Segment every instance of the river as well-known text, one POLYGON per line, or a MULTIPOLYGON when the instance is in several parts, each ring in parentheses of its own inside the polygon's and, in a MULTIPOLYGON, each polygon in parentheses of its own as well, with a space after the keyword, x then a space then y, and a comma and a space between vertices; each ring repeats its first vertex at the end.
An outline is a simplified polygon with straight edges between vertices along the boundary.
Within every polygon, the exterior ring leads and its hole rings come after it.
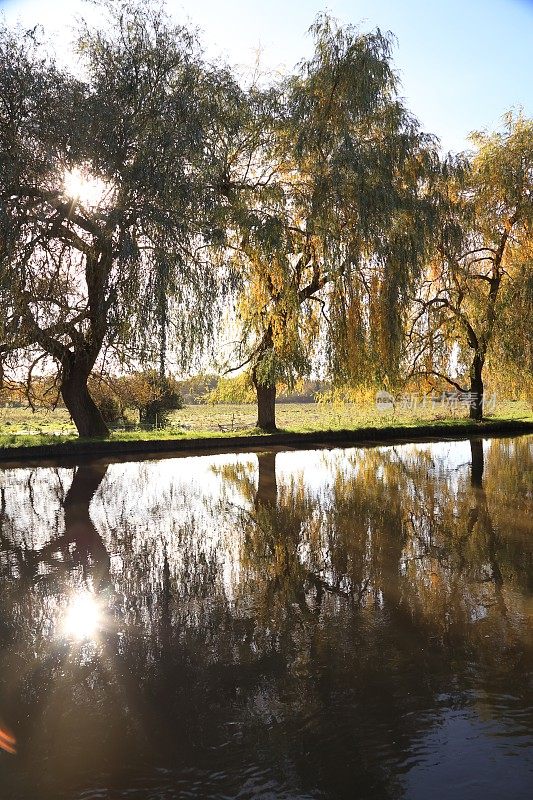
POLYGON ((75 466, 21 466, 0 469, 0 799, 6 800, 172 800, 179 798, 414 800, 532 798, 533 786, 533 436, 510 438, 182 457, 119 463, 89 462, 75 466))

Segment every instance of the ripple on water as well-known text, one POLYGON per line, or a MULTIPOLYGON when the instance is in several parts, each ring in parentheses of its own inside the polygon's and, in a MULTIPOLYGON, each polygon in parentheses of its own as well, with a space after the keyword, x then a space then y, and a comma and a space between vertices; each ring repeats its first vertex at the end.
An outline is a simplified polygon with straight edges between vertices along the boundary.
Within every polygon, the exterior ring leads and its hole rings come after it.
POLYGON ((400 767, 404 775, 403 782, 406 796, 411 800, 447 800, 451 797, 473 800, 508 797, 514 800, 530 800, 533 781, 533 739, 530 731, 526 734, 521 727, 509 727, 508 723, 516 722, 516 716, 508 714, 506 720, 487 717, 487 708, 468 707, 460 710, 446 710, 441 713, 436 724, 412 742, 410 754, 400 767), (520 759, 515 758, 517 748, 524 749, 520 759))

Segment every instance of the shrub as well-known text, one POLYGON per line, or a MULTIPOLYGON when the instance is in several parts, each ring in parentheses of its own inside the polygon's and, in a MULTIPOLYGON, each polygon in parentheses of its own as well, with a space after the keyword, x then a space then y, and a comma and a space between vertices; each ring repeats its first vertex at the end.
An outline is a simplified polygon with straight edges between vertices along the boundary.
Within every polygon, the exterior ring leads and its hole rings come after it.
POLYGON ((121 424, 124 420, 123 409, 117 396, 110 393, 101 396, 97 404, 106 424, 110 426, 116 426, 121 424))
POLYGON ((183 399, 176 380, 171 376, 161 377, 155 370, 151 370, 134 374, 121 379, 121 394, 126 405, 138 409, 141 424, 151 426, 155 425, 163 427, 167 423, 169 412, 183 407, 183 399))

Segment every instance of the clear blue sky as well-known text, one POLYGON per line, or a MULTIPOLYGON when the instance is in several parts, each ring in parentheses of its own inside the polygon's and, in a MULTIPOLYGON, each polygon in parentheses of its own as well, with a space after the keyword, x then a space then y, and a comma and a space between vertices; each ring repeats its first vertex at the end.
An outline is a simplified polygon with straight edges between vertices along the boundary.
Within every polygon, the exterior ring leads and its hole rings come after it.
MULTIPOLYGON (((252 64, 260 47, 262 64, 269 69, 288 67, 310 53, 310 42, 306 32, 317 12, 326 9, 343 23, 352 23, 367 29, 376 27, 393 32, 398 40, 394 61, 401 76, 404 96, 425 129, 438 135, 445 149, 461 150, 467 146, 466 136, 473 129, 497 127, 502 114, 511 107, 523 106, 527 116, 533 116, 533 0, 373 0, 255 0, 169 0, 167 6, 177 21, 189 20, 201 28, 203 41, 210 56, 221 55, 231 63, 243 66, 252 64)), ((84 8, 82 0, 0 0, 0 4, 9 22, 19 18, 26 24, 43 23, 47 29, 64 31, 55 40, 66 47, 67 28, 84 8)))

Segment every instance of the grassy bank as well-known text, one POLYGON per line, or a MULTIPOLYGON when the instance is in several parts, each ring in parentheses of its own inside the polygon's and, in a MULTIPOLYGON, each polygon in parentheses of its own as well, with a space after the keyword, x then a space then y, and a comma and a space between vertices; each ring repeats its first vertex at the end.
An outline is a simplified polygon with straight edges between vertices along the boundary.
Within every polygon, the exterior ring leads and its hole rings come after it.
POLYGON ((253 406, 192 406, 176 412, 167 429, 151 430, 114 431, 107 439, 91 440, 78 438, 64 411, 30 413, 23 409, 3 409, 0 421, 0 456, 3 460, 28 456, 45 457, 57 455, 151 452, 168 452, 174 449, 185 450, 253 446, 265 440, 272 445, 361 441, 464 435, 533 430, 533 413, 526 403, 501 404, 483 423, 473 423, 465 416, 465 412, 444 414, 437 409, 428 409, 423 413, 404 410, 381 412, 374 407, 357 407, 352 405, 332 406, 312 404, 279 404, 278 409, 279 432, 272 435, 262 434, 254 428, 255 410, 253 406))
MULTIPOLYGON (((304 432, 404 425, 415 425, 449 421, 456 422, 467 419, 464 407, 453 409, 436 406, 412 410, 399 408, 394 411, 379 411, 374 405, 298 403, 277 403, 277 425, 282 430, 293 432, 304 432)), ((250 433, 255 430, 256 408, 253 404, 192 405, 171 413, 167 428, 156 431, 118 431, 113 433, 113 438, 130 439, 162 438, 227 432, 250 433)), ((34 412, 25 408, 0 408, 0 446, 9 446, 9 442, 20 444, 27 443, 44 443, 77 439, 76 431, 65 408, 52 411, 41 409, 34 412)), ((533 408, 524 401, 499 403, 486 419, 533 420, 533 408)))

